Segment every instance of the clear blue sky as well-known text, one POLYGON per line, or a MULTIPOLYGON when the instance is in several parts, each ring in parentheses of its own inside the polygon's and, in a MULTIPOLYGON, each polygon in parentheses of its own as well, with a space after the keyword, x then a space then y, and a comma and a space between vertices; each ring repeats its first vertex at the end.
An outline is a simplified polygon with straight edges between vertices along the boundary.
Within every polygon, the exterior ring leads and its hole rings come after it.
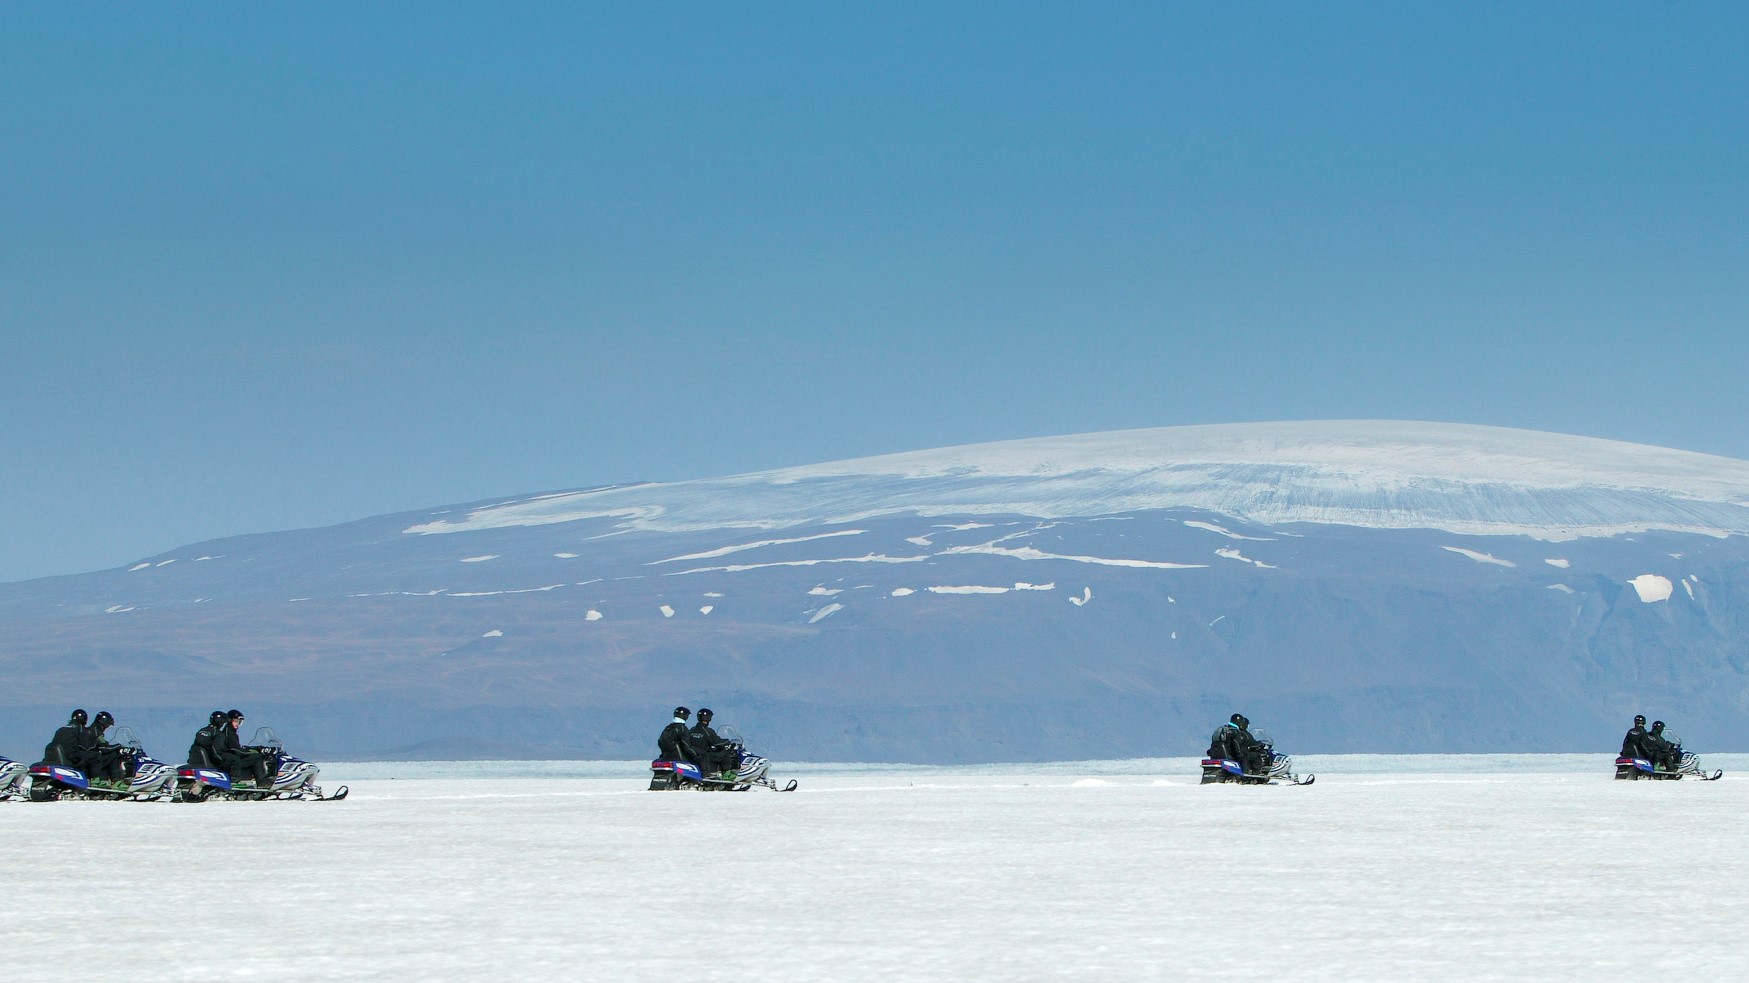
POLYGON ((220 7, 0 5, 0 581, 104 568, 209 537, 308 526, 479 498, 638 479, 682 479, 957 443, 1121 428, 1256 420, 1372 417, 1470 422, 1587 434, 1749 458, 1749 9, 1738 3, 1404 4, 444 4, 424 2, 220 7))

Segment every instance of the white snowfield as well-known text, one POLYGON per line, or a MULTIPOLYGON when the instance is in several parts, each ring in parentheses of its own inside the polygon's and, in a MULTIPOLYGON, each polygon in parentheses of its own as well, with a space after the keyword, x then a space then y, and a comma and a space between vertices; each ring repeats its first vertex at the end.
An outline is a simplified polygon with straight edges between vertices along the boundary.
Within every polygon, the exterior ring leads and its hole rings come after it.
MULTIPOLYGON (((1381 528, 1427 528, 1472 535, 1528 535, 1552 541, 1653 530, 1692 532, 1718 536, 1749 532, 1749 461, 1608 440, 1481 426, 1390 421, 1305 421, 1148 429, 1007 441, 865 458, 720 478, 550 494, 412 525, 405 532, 426 535, 608 518, 623 530, 677 531, 744 527, 766 529, 817 523, 853 523, 884 515, 1018 514, 1046 518, 1086 517, 1155 509, 1201 509, 1264 525, 1306 522, 1381 528)), ((1216 523, 1198 527, 1232 535, 1216 523)))
MULTIPOLYGON (((1615 783, 1609 755, 1303 759, 1320 777, 1312 788, 1197 786, 1194 758, 969 768, 774 766, 774 775, 801 779, 795 794, 651 793, 639 763, 329 765, 323 784, 348 781, 354 792, 344 803, 0 804, 0 843, 4 843, 6 979, 64 980, 67 960, 38 957, 112 939, 101 960, 107 977, 164 980, 406 980, 799 981, 1144 980, 1720 980, 1749 978, 1742 924, 1749 902, 1749 781, 1615 783)), ((1722 755, 1707 762, 1731 771, 1749 759, 1722 755)))

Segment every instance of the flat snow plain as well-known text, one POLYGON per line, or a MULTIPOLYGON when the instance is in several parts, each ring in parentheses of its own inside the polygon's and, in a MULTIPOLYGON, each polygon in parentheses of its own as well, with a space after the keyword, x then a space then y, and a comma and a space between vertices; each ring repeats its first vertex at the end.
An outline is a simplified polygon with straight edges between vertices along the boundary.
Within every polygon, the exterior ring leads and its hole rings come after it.
POLYGON ((1315 787, 1198 787, 1192 758, 958 768, 775 765, 773 774, 802 781, 795 794, 648 793, 639 763, 330 764, 323 784, 353 786, 344 803, 0 804, 0 936, 9 980, 58 980, 84 965, 129 979, 957 980, 1669 980, 1749 978, 1749 778, 1749 756, 1702 756, 1728 774, 1716 783, 1614 783, 1608 756, 1306 757, 1299 768, 1320 773, 1315 787))

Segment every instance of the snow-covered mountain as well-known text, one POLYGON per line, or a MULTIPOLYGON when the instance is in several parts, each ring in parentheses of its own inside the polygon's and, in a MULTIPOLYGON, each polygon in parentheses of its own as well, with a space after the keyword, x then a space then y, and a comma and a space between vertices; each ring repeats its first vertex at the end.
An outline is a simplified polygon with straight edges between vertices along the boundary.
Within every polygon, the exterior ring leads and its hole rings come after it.
POLYGON ((782 757, 962 761, 1195 753, 1208 731, 1236 707, 1299 750, 1607 749, 1636 710, 1665 718, 1696 745, 1743 747, 1749 734, 1743 603, 1748 593, 1749 462, 1595 439, 1460 425, 1349 421, 1169 428, 991 443, 670 484, 635 484, 531 496, 199 544, 110 571, 0 586, 1 667, 9 678, 0 752, 24 755, 76 704, 119 707, 172 754, 213 706, 244 705, 319 751, 360 753, 643 755, 674 703, 709 704, 782 757))
POLYGON ((618 529, 667 532, 862 522, 879 516, 1014 514, 1045 518, 1075 518, 1164 509, 1201 509, 1265 525, 1307 522, 1373 528, 1433 528, 1466 534, 1530 536, 1557 541, 1658 529, 1720 536, 1749 531, 1749 462, 1635 444, 1490 427, 1384 421, 1335 421, 1160 428, 970 445, 665 485, 641 485, 546 495, 435 518, 407 529, 409 533, 432 534, 610 518, 618 529))

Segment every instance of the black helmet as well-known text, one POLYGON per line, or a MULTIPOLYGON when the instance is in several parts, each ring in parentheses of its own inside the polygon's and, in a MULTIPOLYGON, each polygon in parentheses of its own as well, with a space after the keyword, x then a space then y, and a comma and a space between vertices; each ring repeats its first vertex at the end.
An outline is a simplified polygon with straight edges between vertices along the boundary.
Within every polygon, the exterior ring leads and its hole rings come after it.
POLYGON ((1660 721, 1654 721, 1651 729, 1655 732, 1662 731, 1666 725, 1663 721, 1659 720, 1660 721))
POLYGON ((209 716, 209 725, 219 725, 224 723, 227 718, 224 710, 215 710, 209 716))
POLYGON ((246 718, 240 710, 233 708, 227 712, 226 717, 231 720, 242 720, 246 718))
POLYGON ((1240 724, 1244 719, 1240 713, 1235 712, 1230 718, 1230 722, 1236 724, 1240 724))
POLYGON ((83 708, 72 710, 68 722, 80 726, 84 726, 87 722, 88 718, 87 713, 83 708))
POLYGON ((1634 718, 1634 724, 1637 726, 1644 726, 1646 723, 1646 719, 1644 715, 1636 715, 1634 718))
POLYGON ((673 711, 675 716, 684 719, 690 716, 690 710, 684 706, 678 706, 673 711))
POLYGON ((99 711, 93 721, 93 725, 94 729, 101 731, 114 723, 114 717, 106 710, 99 711))
POLYGON ((697 711, 697 719, 702 722, 710 720, 714 715, 712 710, 708 708, 702 708, 697 711))

